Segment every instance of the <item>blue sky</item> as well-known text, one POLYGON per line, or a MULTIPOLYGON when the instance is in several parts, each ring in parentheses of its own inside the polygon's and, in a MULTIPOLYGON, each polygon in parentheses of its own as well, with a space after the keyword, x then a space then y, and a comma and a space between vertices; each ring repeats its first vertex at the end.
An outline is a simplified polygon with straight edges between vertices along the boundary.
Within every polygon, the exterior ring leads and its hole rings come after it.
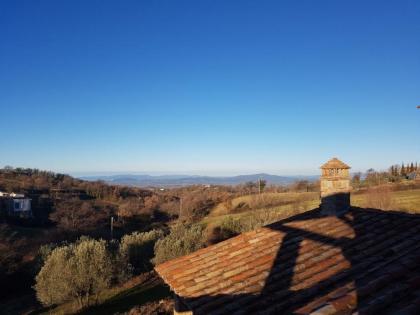
POLYGON ((357 170, 385 168, 395 162, 420 160, 420 111, 414 108, 420 104, 420 1, 413 1, 177 1, 0 1, 0 165, 33 167, 75 174, 119 172, 210 174, 214 175, 265 172, 276 174, 318 174, 318 166, 333 156, 338 156, 357 170))

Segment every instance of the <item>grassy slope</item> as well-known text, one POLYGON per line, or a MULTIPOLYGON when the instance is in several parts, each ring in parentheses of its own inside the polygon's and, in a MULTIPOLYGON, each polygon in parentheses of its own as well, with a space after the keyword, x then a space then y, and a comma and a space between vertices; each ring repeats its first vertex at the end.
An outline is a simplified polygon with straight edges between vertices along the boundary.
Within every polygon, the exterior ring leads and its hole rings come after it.
MULTIPOLYGON (((295 211, 302 212, 318 207, 320 202, 318 193, 313 193, 274 193, 264 194, 262 195, 281 203, 288 203, 284 205, 269 207, 258 207, 237 213, 227 213, 224 203, 217 205, 210 214, 210 215, 203 219, 203 223, 217 224, 226 218, 230 217, 235 218, 250 216, 259 211, 267 211, 286 215, 291 214, 295 211), (293 205, 293 202, 303 197, 307 200, 303 202, 297 207, 293 205)), ((420 189, 411 189, 413 190, 392 191, 391 196, 395 209, 412 213, 420 213, 420 189)), ((365 192, 361 194, 353 194, 351 198, 352 205, 360 207, 365 207, 368 196, 365 192)), ((255 198, 255 195, 248 195, 235 198, 232 202, 232 206, 236 207, 241 203, 253 203, 252 199, 255 198)))
MULTIPOLYGON (((135 306, 141 305, 149 302, 158 301, 171 295, 169 290, 155 274, 154 276, 145 280, 141 277, 137 277, 132 279, 123 286, 111 288, 100 293, 98 299, 98 304, 78 313, 86 315, 91 314, 103 314, 105 315, 126 312, 135 306)), ((40 310, 31 314, 52 314, 56 315, 73 314, 75 313, 76 307, 75 303, 70 302, 54 308, 40 310)))
MULTIPOLYGON (((237 197, 232 200, 231 207, 236 208, 243 204, 244 204, 254 209, 263 208, 258 204, 264 204, 268 203, 277 204, 289 204, 295 202, 297 199, 302 197, 310 199, 316 199, 319 193, 305 193, 289 192, 284 193, 263 193, 260 195, 252 194, 254 195, 248 195, 237 197)), ((211 212, 210 216, 215 216, 227 214, 229 212, 226 208, 225 203, 219 203, 211 212)))
MULTIPOLYGON (((413 190, 392 191, 391 196, 394 210, 398 210, 413 213, 420 213, 420 189, 411 189, 413 190)), ((354 194, 351 198, 352 205, 360 207, 365 207, 368 195, 364 194, 354 194)))
POLYGON ((256 195, 249 195, 237 197, 232 200, 232 207, 234 208, 243 203, 251 205, 252 209, 247 209, 239 212, 227 213, 227 211, 224 204, 220 204, 215 207, 207 217, 203 219, 202 223, 216 225, 225 219, 230 217, 236 219, 250 217, 256 213, 261 212, 268 212, 274 215, 286 216, 306 211, 315 208, 319 205, 319 194, 312 192, 304 193, 265 193, 260 196, 256 195), (259 197, 263 203, 268 201, 273 204, 277 203, 277 206, 267 206, 265 207, 255 206, 258 202, 259 197), (305 199, 297 205, 296 206, 296 201, 300 199, 305 199))

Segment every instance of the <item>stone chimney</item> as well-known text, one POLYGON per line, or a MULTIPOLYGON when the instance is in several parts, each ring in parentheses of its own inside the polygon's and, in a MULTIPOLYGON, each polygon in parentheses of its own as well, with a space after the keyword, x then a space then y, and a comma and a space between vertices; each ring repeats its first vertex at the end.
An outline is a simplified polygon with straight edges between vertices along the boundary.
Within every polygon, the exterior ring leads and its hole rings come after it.
POLYGON ((349 210, 350 206, 350 193, 351 189, 350 182, 349 166, 336 158, 333 158, 323 165, 321 167, 322 172, 320 180, 321 192, 321 213, 325 215, 334 215, 338 216, 343 214, 349 210))

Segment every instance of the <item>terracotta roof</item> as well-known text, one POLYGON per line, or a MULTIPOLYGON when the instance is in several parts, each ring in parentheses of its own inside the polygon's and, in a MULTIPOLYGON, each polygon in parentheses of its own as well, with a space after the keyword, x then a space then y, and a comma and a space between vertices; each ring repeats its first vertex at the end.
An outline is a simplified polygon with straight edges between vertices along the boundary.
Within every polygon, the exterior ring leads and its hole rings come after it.
POLYGON ((332 158, 332 159, 327 162, 327 163, 324 164, 319 168, 324 169, 333 169, 337 168, 342 169, 350 169, 350 166, 349 166, 343 162, 336 158, 332 158))
POLYGON ((156 267, 158 273, 170 287, 195 314, 327 314, 347 314, 355 312, 359 314, 420 314, 420 216, 393 212, 354 208, 342 217, 322 217, 317 209, 238 236, 188 255, 164 263, 156 267))

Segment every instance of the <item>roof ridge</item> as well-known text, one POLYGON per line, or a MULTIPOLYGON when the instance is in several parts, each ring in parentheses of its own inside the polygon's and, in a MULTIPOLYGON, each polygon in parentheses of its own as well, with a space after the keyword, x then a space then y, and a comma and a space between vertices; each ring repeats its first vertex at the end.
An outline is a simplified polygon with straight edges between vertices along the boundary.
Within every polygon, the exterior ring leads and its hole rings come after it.
POLYGON ((337 158, 335 157, 334 157, 322 165, 320 168, 323 169, 337 168, 344 169, 350 169, 351 167, 337 158))

